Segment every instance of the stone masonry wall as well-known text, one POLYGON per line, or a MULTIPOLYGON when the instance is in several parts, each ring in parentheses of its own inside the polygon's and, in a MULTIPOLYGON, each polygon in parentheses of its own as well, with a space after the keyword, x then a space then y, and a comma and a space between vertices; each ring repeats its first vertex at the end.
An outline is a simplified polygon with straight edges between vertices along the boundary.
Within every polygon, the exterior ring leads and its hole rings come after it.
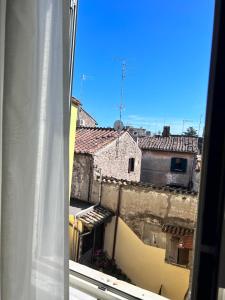
POLYGON ((89 174, 92 174, 93 163, 93 159, 90 155, 80 154, 75 153, 74 159, 73 170, 72 180, 71 193, 71 197, 86 201, 88 201, 89 185, 91 184, 92 176, 89 174))
MULTIPOLYGON (((162 232, 162 224, 170 224, 176 226, 186 227, 191 229, 195 228, 197 212, 198 199, 196 193, 178 193, 176 189, 174 191, 155 189, 151 187, 138 185, 129 184, 121 185, 121 193, 120 216, 126 223, 137 235, 143 241, 147 244, 159 247, 165 249, 166 239, 166 234, 162 232)), ((103 182, 102 185, 101 205, 115 212, 116 212, 119 192, 119 185, 116 183, 103 182)), ((95 181, 93 185, 92 194, 92 202, 96 204, 99 200, 99 182, 95 181)))
POLYGON ((79 108, 78 119, 81 120, 81 118, 84 122, 84 125, 82 126, 87 127, 96 127, 96 123, 95 120, 90 117, 86 111, 84 111, 81 107, 79 108))
POLYGON ((97 169, 101 169, 101 174, 104 176, 111 176, 120 179, 124 179, 136 181, 140 181, 141 159, 141 151, 137 144, 130 135, 127 131, 126 133, 122 135, 119 139, 111 143, 95 154, 94 159, 94 164, 97 169), (128 168, 129 158, 135 158, 135 164, 134 171, 129 173, 128 168))

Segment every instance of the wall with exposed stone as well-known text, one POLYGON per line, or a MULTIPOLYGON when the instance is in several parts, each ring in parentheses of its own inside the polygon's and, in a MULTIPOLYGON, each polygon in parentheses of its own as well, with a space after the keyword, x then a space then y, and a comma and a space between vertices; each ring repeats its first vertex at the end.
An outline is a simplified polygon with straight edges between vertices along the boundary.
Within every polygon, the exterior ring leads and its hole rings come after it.
POLYGON ((93 177, 89 175, 92 174, 93 170, 93 161, 92 156, 84 154, 81 154, 75 153, 74 159, 73 170, 72 180, 71 193, 71 197, 86 201, 88 201, 88 196, 90 188, 92 178, 93 177))
POLYGON ((82 109, 82 107, 79 108, 78 116, 78 120, 83 120, 84 124, 81 126, 86 127, 96 127, 96 122, 86 111, 82 109))
POLYGON ((109 182, 102 182, 102 187, 100 187, 101 183, 97 181, 94 181, 91 200, 94 204, 99 201, 99 192, 101 189, 101 205, 104 207, 116 212, 119 198, 119 188, 121 188, 120 213, 120 216, 125 222, 135 233, 139 238, 147 244, 165 249, 166 239, 166 234, 162 232, 162 224, 168 224, 192 229, 195 228, 197 215, 198 199, 196 193, 192 192, 179 191, 176 189, 158 189, 150 186, 126 182, 120 186, 118 182, 109 180, 109 182))
POLYGON ((141 155, 142 157, 141 151, 137 144, 130 135, 130 134, 126 132, 120 136, 120 138, 114 141, 97 152, 94 156, 94 163, 97 169, 101 169, 101 174, 104 176, 111 176, 120 179, 124 179, 136 181, 140 181, 141 163, 141 155), (129 158, 134 158, 135 162, 134 171, 128 173, 128 168, 129 158))
POLYGON ((188 187, 190 182, 192 179, 193 170, 194 166, 194 154, 186 153, 173 153, 169 152, 157 151, 143 150, 141 169, 141 181, 151 183, 157 185, 177 185, 185 187, 188 187), (171 158, 175 157, 187 159, 187 171, 184 173, 175 173, 170 171, 171 165, 171 158))

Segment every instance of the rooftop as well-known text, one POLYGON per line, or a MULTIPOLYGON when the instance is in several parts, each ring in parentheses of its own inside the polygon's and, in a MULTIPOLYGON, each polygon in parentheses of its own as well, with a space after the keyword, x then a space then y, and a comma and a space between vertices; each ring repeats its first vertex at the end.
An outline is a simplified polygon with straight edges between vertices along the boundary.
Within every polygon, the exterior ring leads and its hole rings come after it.
POLYGON ((79 129, 78 127, 76 134, 75 151, 76 153, 87 154, 93 154, 115 140, 119 137, 119 135, 123 134, 125 131, 123 131, 119 134, 118 132, 111 128, 93 127, 80 127, 79 129))
POLYGON ((154 136, 152 137, 148 136, 139 138, 139 147, 143 150, 164 151, 173 152, 194 153, 198 153, 198 138, 196 137, 184 136, 179 135, 181 136, 168 136, 170 137, 154 136))
POLYGON ((82 105, 80 101, 76 98, 72 96, 71 98, 71 102, 77 106, 78 106, 82 105))
POLYGON ((73 198, 70 199, 70 204, 69 211, 70 215, 74 215, 77 219, 81 220, 85 227, 86 226, 88 229, 92 229, 93 227, 106 222, 112 217, 113 213, 110 211, 104 208, 99 205, 97 205, 73 198))

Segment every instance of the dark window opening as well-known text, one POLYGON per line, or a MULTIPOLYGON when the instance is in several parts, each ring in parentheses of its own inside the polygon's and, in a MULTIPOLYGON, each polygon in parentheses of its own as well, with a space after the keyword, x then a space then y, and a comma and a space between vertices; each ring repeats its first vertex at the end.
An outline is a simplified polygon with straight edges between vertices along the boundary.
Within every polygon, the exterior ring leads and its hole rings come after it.
POLYGON ((135 171, 134 170, 135 162, 135 158, 130 158, 129 160, 128 169, 128 173, 135 171))
POLYGON ((189 262, 189 249, 183 248, 178 248, 177 264, 181 265, 185 265, 187 266, 189 262))
POLYGON ((171 172, 176 172, 185 173, 187 169, 187 159, 179 158, 172 158, 171 161, 171 172))
POLYGON ((167 246, 166 255, 166 261, 169 263, 185 266, 187 267, 189 264, 190 249, 191 251, 192 249, 192 243, 193 238, 190 239, 172 236, 170 240, 169 238, 169 245, 167 246))

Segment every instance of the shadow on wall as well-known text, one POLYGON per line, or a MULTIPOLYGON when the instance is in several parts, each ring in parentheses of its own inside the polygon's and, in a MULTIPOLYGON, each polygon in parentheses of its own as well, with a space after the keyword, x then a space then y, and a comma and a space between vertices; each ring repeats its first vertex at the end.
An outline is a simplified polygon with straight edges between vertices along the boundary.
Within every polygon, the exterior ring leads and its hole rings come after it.
MULTIPOLYGON (((178 267, 165 263, 165 250, 147 245, 143 243, 123 221, 119 218, 115 257, 116 263, 122 270, 132 281, 136 285, 153 292, 158 293, 161 287, 161 295, 173 300, 183 300, 188 288, 190 271, 184 268, 178 267)), ((111 258, 112 255, 113 242, 111 237, 114 231, 115 221, 115 217, 112 222, 106 226, 104 249, 111 258)))

